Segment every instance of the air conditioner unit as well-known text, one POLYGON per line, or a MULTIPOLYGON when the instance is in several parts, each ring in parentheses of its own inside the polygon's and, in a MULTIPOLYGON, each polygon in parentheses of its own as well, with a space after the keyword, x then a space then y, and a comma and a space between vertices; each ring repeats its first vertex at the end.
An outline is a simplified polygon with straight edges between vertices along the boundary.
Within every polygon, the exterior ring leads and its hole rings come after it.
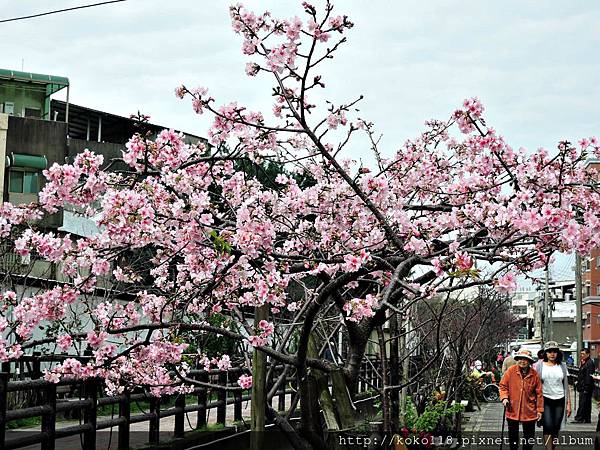
POLYGON ((14 102, 5 102, 4 105, 4 113, 11 115, 14 115, 14 102))

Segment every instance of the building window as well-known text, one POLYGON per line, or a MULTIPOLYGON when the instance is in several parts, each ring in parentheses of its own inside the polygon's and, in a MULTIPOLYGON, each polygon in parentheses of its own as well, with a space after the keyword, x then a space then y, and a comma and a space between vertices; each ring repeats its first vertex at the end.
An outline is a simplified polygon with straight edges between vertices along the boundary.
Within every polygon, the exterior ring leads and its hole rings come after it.
POLYGON ((600 268, 600 256, 596 258, 596 267, 599 268, 600 268))
POLYGON ((585 297, 590 297, 591 295, 591 287, 590 285, 586 285, 585 288, 585 297))
POLYGON ((514 306, 513 309, 513 314, 518 315, 523 315, 527 314, 527 306, 514 306))
POLYGON ((591 269, 591 263, 589 258, 585 258, 583 261, 583 269, 586 271, 590 271, 591 269))
POLYGON ((36 155, 11 153, 7 161, 9 169, 8 174, 8 181, 9 201, 14 204, 28 203, 32 201, 36 201, 37 195, 43 185, 42 172, 47 166, 47 160, 46 156, 40 156, 36 155))
POLYGON ((9 174, 9 192, 15 193, 32 194, 36 194, 39 192, 40 188, 41 173, 37 171, 33 171, 17 168, 11 168, 9 174))
POLYGON ((597 324, 600 325, 600 314, 598 314, 597 317, 597 324))
POLYGON ((37 108, 27 108, 27 106, 24 110, 24 117, 35 118, 41 118, 41 109, 37 108))

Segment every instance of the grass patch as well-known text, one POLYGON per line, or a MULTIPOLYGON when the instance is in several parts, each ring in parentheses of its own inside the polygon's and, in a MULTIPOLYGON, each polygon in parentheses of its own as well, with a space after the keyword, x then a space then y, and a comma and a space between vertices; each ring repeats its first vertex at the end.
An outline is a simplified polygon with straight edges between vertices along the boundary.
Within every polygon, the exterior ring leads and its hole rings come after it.
POLYGON ((41 417, 33 417, 29 418, 18 419, 12 420, 6 423, 6 428, 11 429, 26 428, 39 426, 41 423, 41 417))
POLYGON ((212 424, 207 424, 201 427, 191 431, 194 432, 198 432, 198 433, 210 431, 217 431, 221 430, 225 428, 225 425, 219 423, 216 423, 212 424))

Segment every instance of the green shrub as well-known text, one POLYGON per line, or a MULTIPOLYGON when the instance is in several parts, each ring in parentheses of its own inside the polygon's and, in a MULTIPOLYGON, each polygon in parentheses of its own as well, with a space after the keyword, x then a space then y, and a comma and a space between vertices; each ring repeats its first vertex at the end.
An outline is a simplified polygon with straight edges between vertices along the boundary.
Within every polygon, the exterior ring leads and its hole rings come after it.
POLYGON ((418 433, 423 432, 431 433, 438 429, 440 426, 444 426, 447 421, 451 419, 454 414, 463 410, 463 406, 459 403, 449 407, 445 401, 432 398, 428 403, 423 413, 418 417, 416 417, 416 412, 411 402, 411 409, 407 403, 407 412, 406 429, 413 430, 418 433))

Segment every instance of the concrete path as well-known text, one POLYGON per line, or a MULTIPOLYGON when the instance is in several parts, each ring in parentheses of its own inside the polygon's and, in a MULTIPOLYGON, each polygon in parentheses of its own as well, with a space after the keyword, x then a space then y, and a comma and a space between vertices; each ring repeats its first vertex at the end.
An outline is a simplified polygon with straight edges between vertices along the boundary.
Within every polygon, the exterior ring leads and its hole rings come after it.
MULTIPOLYGON (((463 448, 476 449, 500 448, 498 442, 492 443, 492 439, 498 439, 501 435, 503 419, 503 408, 501 403, 481 403, 481 412, 476 408, 474 412, 464 413, 463 430, 463 448)), ((557 448, 565 448, 578 449, 593 448, 593 440, 595 436, 596 422, 599 416, 599 408, 594 400, 592 410, 592 424, 574 424, 568 418, 566 428, 561 431, 557 448)), ((541 427, 536 429, 536 448, 542 449, 541 443, 543 438, 541 427)), ((502 448, 508 450, 507 439, 502 448)), ((507 425, 505 424, 504 436, 507 437, 507 425)))

